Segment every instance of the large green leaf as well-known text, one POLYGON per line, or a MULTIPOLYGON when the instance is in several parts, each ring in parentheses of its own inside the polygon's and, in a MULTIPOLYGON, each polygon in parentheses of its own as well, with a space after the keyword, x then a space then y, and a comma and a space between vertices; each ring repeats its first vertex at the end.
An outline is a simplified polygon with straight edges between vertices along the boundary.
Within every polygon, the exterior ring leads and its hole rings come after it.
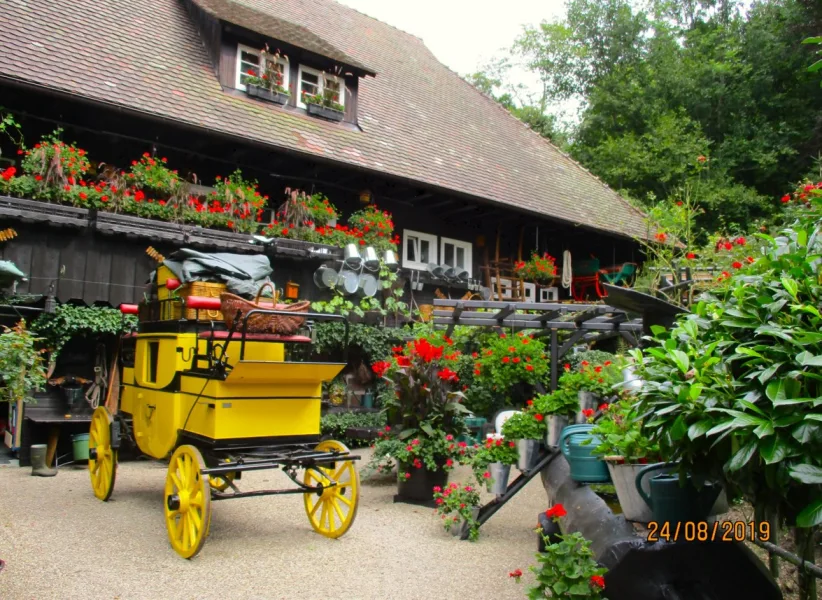
POLYGON ((822 523, 822 499, 817 499, 800 512, 796 521, 798 527, 805 528, 809 528, 814 527, 822 523))
POLYGON ((762 371, 758 378, 761 384, 765 384, 777 371, 784 363, 780 362, 773 364, 769 367, 762 371))
POLYGON ((682 415, 681 415, 676 418, 673 424, 670 431, 671 438, 675 441, 681 439, 686 435, 688 428, 682 415))
POLYGON ((731 472, 739 470, 747 464, 755 453, 757 448, 757 444, 756 440, 752 439, 736 452, 733 457, 728 468, 731 472))
POLYGON ((763 440, 760 450, 760 454, 764 459, 766 464, 773 464, 781 461, 786 457, 790 449, 788 445, 777 436, 772 436, 763 440))
POLYGON ((688 437, 692 440, 706 434, 711 428, 713 421, 707 419, 698 422, 690 426, 688 430, 688 437))
POLYGON ((690 363, 688 355, 684 352, 680 350, 672 350, 670 353, 672 359, 675 363, 682 373, 686 373, 689 369, 690 363))
POLYGON ((822 467, 808 464, 802 464, 791 467, 790 472, 791 477, 806 484, 822 484, 822 467))
POLYGON ((814 355, 807 351, 803 351, 796 356, 796 360, 800 365, 805 366, 822 366, 822 355, 814 355))

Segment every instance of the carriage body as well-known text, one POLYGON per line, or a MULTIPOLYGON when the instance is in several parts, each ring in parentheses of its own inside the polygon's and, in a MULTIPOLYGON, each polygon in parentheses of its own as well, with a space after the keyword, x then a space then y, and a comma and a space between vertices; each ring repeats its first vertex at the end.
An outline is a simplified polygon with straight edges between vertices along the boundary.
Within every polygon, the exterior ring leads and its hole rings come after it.
POLYGON ((137 333, 123 342, 132 345, 133 362, 124 362, 121 381, 122 391, 120 410, 132 419, 135 441, 141 451, 154 458, 164 459, 183 441, 204 447, 240 445, 267 445, 277 443, 306 443, 319 441, 322 382, 333 379, 344 367, 343 363, 294 362, 285 360, 285 344, 310 344, 310 338, 299 336, 268 336, 265 340, 255 339, 247 340, 243 349, 242 339, 212 339, 224 331, 191 333, 137 333), (207 358, 227 344, 225 355, 228 368, 224 379, 215 373, 207 358))

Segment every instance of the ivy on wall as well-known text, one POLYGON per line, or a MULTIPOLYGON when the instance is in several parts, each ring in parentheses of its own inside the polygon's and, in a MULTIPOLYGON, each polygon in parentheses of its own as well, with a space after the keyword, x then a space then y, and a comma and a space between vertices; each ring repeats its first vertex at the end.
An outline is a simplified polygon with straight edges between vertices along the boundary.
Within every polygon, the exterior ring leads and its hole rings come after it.
POLYGON ((107 334, 117 336, 136 329, 138 320, 135 315, 123 315, 119 310, 106 307, 88 306, 79 306, 64 304, 57 307, 54 313, 43 313, 33 322, 31 327, 34 332, 42 338, 42 344, 51 352, 51 361, 53 362, 65 344, 73 337, 77 335, 103 335, 107 334))

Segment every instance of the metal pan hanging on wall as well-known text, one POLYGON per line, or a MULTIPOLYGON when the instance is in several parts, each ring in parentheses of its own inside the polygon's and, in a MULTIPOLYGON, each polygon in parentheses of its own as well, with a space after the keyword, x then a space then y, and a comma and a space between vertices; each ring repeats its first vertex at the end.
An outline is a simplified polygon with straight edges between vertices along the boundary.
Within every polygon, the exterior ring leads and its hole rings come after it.
POLYGON ((373 275, 367 274, 361 274, 358 279, 358 295, 365 297, 374 297, 378 290, 378 284, 377 280, 373 275))
POLYGON ((337 278, 336 287, 346 295, 350 295, 356 293, 358 289, 359 283, 357 274, 352 271, 343 271, 338 274, 337 278))
POLYGON ((336 282, 337 272, 325 265, 323 265, 316 270, 313 275, 313 280, 316 286, 321 289, 328 289, 336 282))

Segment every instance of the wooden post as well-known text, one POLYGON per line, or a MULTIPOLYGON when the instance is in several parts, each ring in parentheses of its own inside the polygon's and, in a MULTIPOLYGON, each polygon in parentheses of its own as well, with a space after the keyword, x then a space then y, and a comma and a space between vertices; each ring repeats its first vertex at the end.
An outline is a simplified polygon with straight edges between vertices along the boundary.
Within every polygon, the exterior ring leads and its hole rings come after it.
POLYGON ((555 329, 551 329, 550 358, 551 360, 550 365, 551 387, 552 392, 556 391, 558 386, 558 365, 559 359, 558 336, 558 331, 555 329))
MULTIPOLYGON (((797 528, 794 528, 794 536, 797 554, 800 558, 809 563, 815 564, 815 539, 816 528, 797 528)), ((817 600, 817 592, 816 577, 802 567, 797 567, 799 592, 799 600, 817 600)))
POLYGON ((59 426, 54 425, 50 428, 47 446, 46 463, 46 467, 51 467, 53 463, 59 438, 59 426))

